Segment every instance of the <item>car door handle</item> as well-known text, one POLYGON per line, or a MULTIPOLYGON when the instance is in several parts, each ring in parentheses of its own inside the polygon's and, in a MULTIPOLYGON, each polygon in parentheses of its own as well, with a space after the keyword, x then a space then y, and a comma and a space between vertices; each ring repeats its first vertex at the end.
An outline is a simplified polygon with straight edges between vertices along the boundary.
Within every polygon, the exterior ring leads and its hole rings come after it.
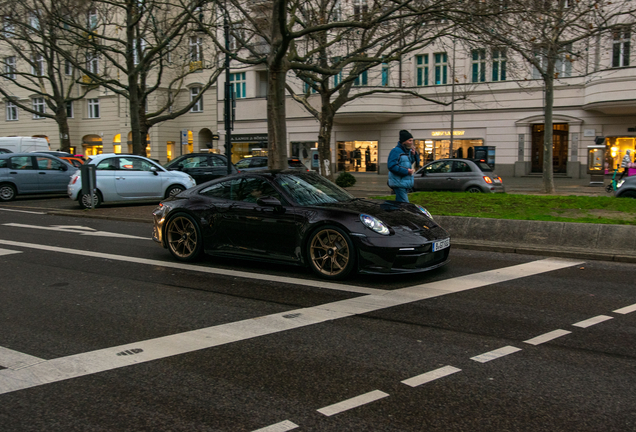
POLYGON ((125 177, 116 177, 116 180, 125 180, 125 177))
POLYGON ((45 172, 39 172, 40 175, 44 175, 47 173, 45 172))
POLYGON ((9 173, 11 174, 19 174, 17 172, 13 171, 11 172, 9 173))

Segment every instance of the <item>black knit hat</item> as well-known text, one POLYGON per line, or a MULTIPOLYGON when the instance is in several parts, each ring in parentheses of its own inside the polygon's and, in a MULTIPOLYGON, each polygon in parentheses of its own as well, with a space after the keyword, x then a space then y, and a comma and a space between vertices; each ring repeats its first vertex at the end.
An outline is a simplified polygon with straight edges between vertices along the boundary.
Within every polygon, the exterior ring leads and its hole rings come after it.
POLYGON ((412 134, 410 133, 406 130, 401 130, 399 133, 399 142, 402 143, 403 143, 409 139, 413 138, 412 134))

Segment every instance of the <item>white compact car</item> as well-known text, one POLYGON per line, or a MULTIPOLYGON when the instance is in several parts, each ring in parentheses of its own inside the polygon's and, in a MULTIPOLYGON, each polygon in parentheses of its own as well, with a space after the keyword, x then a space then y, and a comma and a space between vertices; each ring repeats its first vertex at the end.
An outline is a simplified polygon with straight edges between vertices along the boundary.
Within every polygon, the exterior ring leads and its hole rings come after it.
MULTIPOLYGON (((176 195, 182 191, 196 185, 195 180, 189 175, 179 171, 169 171, 153 161, 145 157, 134 155, 110 154, 101 154, 90 159, 87 163, 96 167, 96 192, 93 196, 93 207, 97 207, 103 202, 113 202, 151 200, 159 200, 176 195)), ((81 174, 79 170, 70 180, 68 187, 68 196, 73 200, 77 200, 82 208, 90 207, 90 194, 82 194, 82 183, 81 174)))

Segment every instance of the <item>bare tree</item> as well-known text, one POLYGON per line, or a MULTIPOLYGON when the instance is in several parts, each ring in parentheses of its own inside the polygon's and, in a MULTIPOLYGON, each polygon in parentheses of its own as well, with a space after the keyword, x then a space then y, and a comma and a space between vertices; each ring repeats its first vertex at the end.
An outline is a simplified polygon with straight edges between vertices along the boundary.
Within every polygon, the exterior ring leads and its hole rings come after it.
POLYGON ((629 1, 583 0, 483 0, 471 2, 457 2, 456 7, 448 9, 448 16, 456 22, 465 31, 462 36, 467 40, 496 47, 505 47, 515 52, 532 71, 524 76, 542 80, 545 94, 544 111, 543 178, 544 193, 554 193, 553 158, 553 120, 555 83, 569 75, 572 63, 580 59, 582 51, 579 46, 596 37, 621 28, 628 28, 633 22, 636 5, 629 1))
POLYGON ((63 1, 53 2, 42 0, 27 0, 20 2, 3 2, 1 6, 4 19, 4 27, 0 34, 0 42, 3 46, 4 62, 0 75, 9 85, 0 86, 0 92, 7 102, 40 118, 47 118, 55 120, 58 126, 61 145, 60 150, 70 151, 71 144, 67 111, 73 102, 82 99, 89 90, 75 81, 76 72, 67 58, 78 56, 77 48, 64 43, 63 29, 60 29, 55 18, 60 10, 72 7, 76 2, 63 1), (29 95, 29 99, 20 97, 20 93, 29 95))
POLYGON ((176 118, 186 113, 202 99, 204 92, 214 85, 221 69, 217 68, 214 49, 206 50, 196 23, 192 19, 193 14, 203 14, 204 0, 189 0, 177 5, 174 0, 94 0, 71 14, 60 15, 60 24, 66 31, 67 42, 82 49, 82 55, 69 59, 82 75, 79 81, 90 86, 102 86, 128 99, 133 147, 133 153, 144 155, 146 147, 146 137, 150 128, 157 123, 176 118), (194 76, 204 82, 186 103, 178 104, 178 97, 186 87, 188 78, 194 76))

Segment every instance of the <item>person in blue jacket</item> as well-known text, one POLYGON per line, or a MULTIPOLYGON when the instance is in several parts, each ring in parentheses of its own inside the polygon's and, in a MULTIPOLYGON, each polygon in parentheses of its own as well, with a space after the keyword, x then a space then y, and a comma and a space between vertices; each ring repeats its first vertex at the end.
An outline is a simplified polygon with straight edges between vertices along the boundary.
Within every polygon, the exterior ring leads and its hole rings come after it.
POLYGON ((388 157, 388 186, 395 191, 397 202, 409 202, 408 197, 408 191, 413 188, 414 183, 413 172, 414 174, 413 164, 416 163, 419 167, 419 155, 414 148, 414 143, 413 136, 406 130, 399 131, 399 141, 396 147, 391 150, 388 157))

